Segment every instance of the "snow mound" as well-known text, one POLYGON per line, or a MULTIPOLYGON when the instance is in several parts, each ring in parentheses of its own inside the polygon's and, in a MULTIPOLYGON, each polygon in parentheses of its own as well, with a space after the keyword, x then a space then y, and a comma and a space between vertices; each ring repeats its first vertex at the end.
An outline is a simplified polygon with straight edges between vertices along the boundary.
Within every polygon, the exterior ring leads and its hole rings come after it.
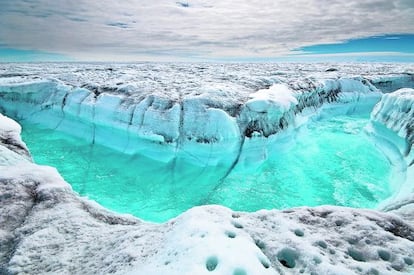
POLYGON ((282 114, 284 113, 294 106, 298 104, 298 100, 293 96, 293 91, 289 89, 286 85, 280 84, 276 84, 267 89, 262 89, 250 95, 251 99, 246 102, 246 107, 255 112, 266 112, 270 107, 270 105, 274 105, 278 106, 274 109, 279 109, 279 113, 282 114))
POLYGON ((0 135, 0 166, 6 166, 20 162, 24 161, 31 160, 30 155, 26 146, 22 141, 20 136, 21 128, 19 124, 13 120, 7 117, 0 114, 0 124, 1 128, 0 135))
POLYGON ((0 220, 3 226, 0 232, 1 237, 0 272, 7 273, 54 274, 58 273, 83 274, 210 274, 213 270, 217 274, 278 274, 283 273, 352 274, 392 274, 398 271, 409 273, 414 271, 414 229, 397 216, 373 211, 328 206, 312 208, 301 208, 283 211, 261 211, 254 213, 235 212, 220 206, 206 206, 193 208, 165 224, 145 223, 131 216, 111 213, 92 202, 77 196, 53 168, 27 164, 0 168, 0 190, 2 194, 0 220))

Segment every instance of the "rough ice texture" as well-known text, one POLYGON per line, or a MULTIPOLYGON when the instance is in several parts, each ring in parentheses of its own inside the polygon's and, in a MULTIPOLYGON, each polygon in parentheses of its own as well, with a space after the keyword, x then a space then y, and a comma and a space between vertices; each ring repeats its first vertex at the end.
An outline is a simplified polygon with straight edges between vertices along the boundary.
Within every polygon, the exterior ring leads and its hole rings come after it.
MULTIPOLYGON (((403 138, 406 142, 404 153, 404 156, 408 156, 411 152, 414 142, 414 89, 406 88, 402 88, 390 94, 385 94, 379 104, 377 104, 372 113, 372 119, 373 121, 383 125, 387 128, 398 134, 399 137, 403 138)), ((413 162, 408 165, 414 164, 413 162)))
POLYGON ((19 124, 13 120, 7 117, 0 114, 0 123, 1 127, 0 136, 0 165, 7 165, 16 163, 24 160, 31 159, 30 155, 26 146, 21 140, 20 135, 21 128, 19 124))
POLYGON ((98 143, 129 154, 138 153, 167 162, 178 157, 193 162, 200 162, 204 165, 233 165, 240 155, 246 138, 274 135, 289 128, 295 128, 310 114, 315 114, 323 104, 335 106, 342 105, 342 113, 352 112, 358 109, 370 109, 379 99, 381 94, 375 86, 383 79, 395 86, 411 83, 414 70, 411 65, 402 66, 382 64, 373 66, 363 65, 342 65, 335 71, 324 71, 334 66, 330 64, 307 65, 291 64, 160 64, 144 63, 140 64, 44 64, 10 65, 4 64, 0 66, 0 110, 11 117, 39 123, 46 127, 56 129, 85 139, 93 143, 98 143), (285 96, 281 105, 281 90, 285 96), (301 121, 296 120, 301 113, 301 121), (197 153, 193 149, 196 145, 197 153), (112 137, 109 142, 108 135, 112 137))
MULTIPOLYGON (((10 119, 0 115, 0 274, 274 274, 394 274, 398 272, 409 274, 414 272, 414 250, 413 203, 394 204, 389 209, 392 213, 328 206, 309 208, 305 207, 282 211, 235 212, 220 206, 196 207, 163 224, 146 223, 132 216, 115 214, 84 198, 79 197, 54 169, 33 164, 19 135, 20 127, 10 119)), ((199 146, 217 144, 217 158, 223 154, 223 147, 236 155, 244 140, 276 134, 301 122, 296 119, 311 112, 341 104, 345 112, 374 105, 380 98, 381 79, 391 80, 391 87, 403 86, 408 77, 412 79, 413 66, 407 65, 344 65, 332 72, 320 72, 320 65, 221 65, 163 65, 159 64, 121 65, 12 65, 0 66, 0 105, 2 111, 15 117, 29 119, 63 130, 77 127, 84 137, 105 144, 99 137, 109 132, 119 135, 119 148, 125 148, 122 137, 139 136, 134 146, 127 147, 130 152, 146 139, 153 151, 173 147, 171 157, 187 143, 199 146), (222 128, 206 127, 221 122, 222 128), (357 70, 360 76, 351 76, 357 70)), ((384 96, 373 114, 373 132, 378 140, 384 139, 397 148, 402 144, 409 144, 409 133, 399 131, 414 120, 401 114, 412 99, 412 90, 384 96), (392 109, 393 118, 406 118, 407 124, 380 118, 392 109), (401 107, 389 109, 390 104, 401 107)), ((400 160, 405 164, 409 153, 400 160)))
POLYGON ((383 203, 383 209, 397 212, 407 220, 414 221, 414 125, 414 89, 410 88, 404 88, 391 93, 383 95, 381 100, 375 107, 371 114, 371 127, 370 132, 374 137, 380 148, 384 148, 386 153, 396 168, 404 172, 401 182, 395 188, 394 196, 387 201, 383 203))
POLYGON ((131 216, 114 214, 87 200, 77 196, 53 168, 38 166, 27 161, 23 164, 0 167, 0 186, 1 202, 0 221, 2 225, 0 232, 0 274, 209 274, 213 271, 217 274, 283 274, 303 272, 307 274, 393 274, 397 271, 409 273, 414 271, 414 229, 397 216, 373 211, 327 206, 312 208, 301 208, 283 211, 261 211, 254 213, 235 212, 220 206, 209 206, 197 207, 164 224, 145 223, 131 216))

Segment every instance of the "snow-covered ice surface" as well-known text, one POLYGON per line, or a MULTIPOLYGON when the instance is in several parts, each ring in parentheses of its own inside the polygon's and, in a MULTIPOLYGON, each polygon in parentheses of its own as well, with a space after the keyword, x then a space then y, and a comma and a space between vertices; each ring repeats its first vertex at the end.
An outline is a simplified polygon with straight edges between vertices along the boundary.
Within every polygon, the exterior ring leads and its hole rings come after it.
POLYGON ((0 114, 0 123, 1 127, 0 136, 0 142, 3 146, 0 146, 0 165, 4 166, 17 164, 17 163, 31 159, 30 155, 26 146, 22 141, 20 136, 21 128, 19 124, 13 120, 7 117, 0 114))
POLYGON ((322 104, 341 108, 330 108, 338 112, 347 113, 362 109, 370 110, 382 95, 376 87, 387 88, 409 87, 414 85, 412 65, 368 64, 307 64, 161 64, 153 63, 131 64, 47 64, 4 64, 0 66, 0 110, 12 117, 32 122, 39 122, 46 127, 54 129, 130 154, 139 153, 148 157, 167 162, 175 160, 214 166, 220 164, 231 168, 238 162, 242 151, 248 151, 252 138, 260 136, 268 137, 284 130, 297 127, 307 119, 309 115, 319 111, 322 104), (279 91, 284 91, 283 102, 281 97, 279 91))
POLYGON ((178 274, 228 274, 286 274, 303 272, 307 274, 393 274, 397 271, 407 273, 414 272, 414 229, 397 216, 373 211, 334 207, 301 208, 284 211, 261 211, 254 213, 237 213, 220 206, 204 206, 191 209, 175 219, 163 224, 144 223, 133 217, 113 214, 90 202, 75 195, 54 169, 27 163, 0 168, 1 207, 0 256, 2 274, 178 274))
POLYGON ((0 115, 0 273, 11 274, 241 274, 377 274, 414 273, 413 182, 413 153, 414 89, 405 89, 392 93, 396 88, 413 88, 414 65, 370 64, 289 64, 285 65, 265 64, 145 64, 4 64, 0 66, 0 111, 17 119, 27 119, 130 154, 140 151, 151 157, 191 161, 195 159, 203 165, 228 165, 229 171, 239 161, 252 161, 250 146, 260 140, 271 138, 300 126, 313 116, 355 112, 361 109, 370 109, 381 99, 372 113, 372 124, 367 130, 401 172, 402 179, 395 187, 397 195, 383 206, 384 212, 328 206, 242 213, 219 206, 196 207, 163 224, 146 223, 132 216, 115 214, 86 199, 79 197, 54 169, 33 164, 26 148, 20 137, 20 126, 9 118, 0 115), (103 138, 109 134, 114 138, 110 142, 103 138))

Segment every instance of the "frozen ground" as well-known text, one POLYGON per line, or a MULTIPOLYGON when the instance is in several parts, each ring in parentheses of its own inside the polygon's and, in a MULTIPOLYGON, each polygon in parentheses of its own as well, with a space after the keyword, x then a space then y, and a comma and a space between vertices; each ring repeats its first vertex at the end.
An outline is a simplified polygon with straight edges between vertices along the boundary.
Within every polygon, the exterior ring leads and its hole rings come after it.
POLYGON ((124 273, 139 274, 297 274, 394 274, 398 272, 409 274, 414 272, 413 183, 413 132, 414 89, 406 89, 384 95, 400 87, 413 87, 413 65, 360 65, 270 65, 248 64, 244 65, 104 64, 62 64, 22 65, 8 64, 0 66, 0 111, 15 118, 29 120, 132 154, 137 147, 155 158, 166 157, 165 161, 192 161, 191 157, 180 152, 200 153, 197 157, 205 165, 224 164, 231 170, 236 163, 253 163, 262 161, 254 152, 268 139, 276 139, 315 117, 370 109, 381 99, 372 113, 369 132, 377 144, 401 172, 394 197, 383 205, 384 212, 327 206, 279 211, 259 211, 255 213, 241 213, 219 206, 196 207, 163 224, 145 223, 132 216, 114 214, 75 194, 54 169, 32 164, 25 145, 20 141, 20 125, 0 115, 0 224, 0 273, 23 274, 124 273), (104 136, 112 133, 114 144, 105 143, 104 136))

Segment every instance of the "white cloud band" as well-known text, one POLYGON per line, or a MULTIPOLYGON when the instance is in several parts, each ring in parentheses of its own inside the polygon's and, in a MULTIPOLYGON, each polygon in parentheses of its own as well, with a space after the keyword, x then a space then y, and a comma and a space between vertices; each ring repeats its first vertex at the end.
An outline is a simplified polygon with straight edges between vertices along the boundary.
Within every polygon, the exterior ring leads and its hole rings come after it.
POLYGON ((287 54, 292 49, 308 45, 335 42, 352 38, 389 33, 414 33, 414 0, 368 0, 364 1, 354 0, 343 1, 339 0, 263 0, 235 1, 191 0, 187 1, 161 0, 144 1, 138 0, 113 1, 107 0, 97 1, 83 0, 75 1, 53 0, 0 0, 0 43, 15 47, 63 53, 83 59, 107 60, 112 59, 125 60, 150 59, 155 57, 180 58, 263 57, 287 54))

